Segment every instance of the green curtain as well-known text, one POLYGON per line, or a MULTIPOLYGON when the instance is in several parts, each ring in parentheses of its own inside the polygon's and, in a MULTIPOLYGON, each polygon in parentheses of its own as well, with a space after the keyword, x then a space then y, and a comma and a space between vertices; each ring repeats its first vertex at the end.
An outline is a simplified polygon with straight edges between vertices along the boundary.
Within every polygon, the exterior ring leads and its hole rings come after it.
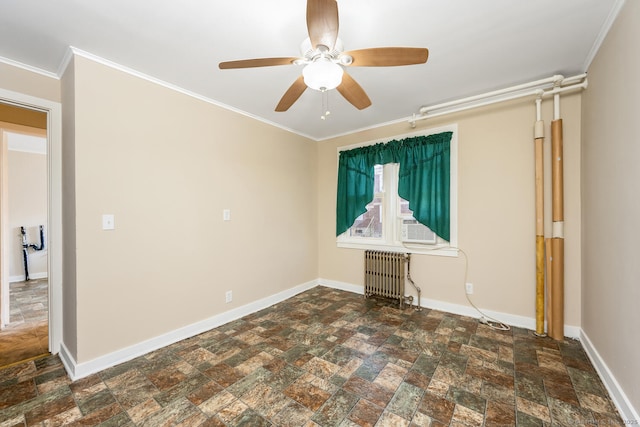
POLYGON ((398 195, 402 198, 409 201, 409 207, 412 211, 415 219, 428 227, 444 240, 450 241, 450 141, 452 133, 448 132, 409 140, 405 141, 400 162, 398 186, 398 195))
POLYGON ((445 132, 439 134, 415 137, 367 146, 341 152, 339 158, 336 221, 336 235, 340 235, 350 228, 358 216, 366 212, 366 205, 373 200, 374 174, 375 164, 400 163, 398 194, 407 200, 416 220, 427 226, 443 239, 449 241, 449 207, 450 143, 452 132, 445 132))
POLYGON ((353 223, 358 216, 366 212, 366 205, 372 200, 375 177, 374 169, 374 165, 370 164, 367 147, 360 148, 340 153, 338 172, 337 205, 337 235, 341 234, 350 228, 353 223))

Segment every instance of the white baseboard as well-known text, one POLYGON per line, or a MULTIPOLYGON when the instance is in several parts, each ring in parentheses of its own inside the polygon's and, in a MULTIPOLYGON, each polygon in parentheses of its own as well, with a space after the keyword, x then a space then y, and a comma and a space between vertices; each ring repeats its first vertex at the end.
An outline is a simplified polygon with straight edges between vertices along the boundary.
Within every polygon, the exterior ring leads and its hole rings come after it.
POLYGON ((67 348, 64 343, 60 343, 60 350, 58 354, 60 358, 67 373, 72 380, 78 379, 81 377, 77 377, 75 373, 75 367, 76 365, 74 357, 72 356, 67 348))
MULTIPOLYGON (((456 304, 425 298, 421 298, 421 306, 427 308, 479 319, 480 315, 476 309, 470 306, 456 304)), ((487 316, 509 325, 527 329, 535 330, 535 319, 529 317, 516 315, 488 310, 482 310, 487 316)), ((317 282, 321 285, 360 294, 364 294, 364 290, 362 285, 357 285, 319 278, 317 282)), ((564 331, 566 336, 572 338, 579 339, 581 329, 577 326, 565 325, 564 331)))
MULTIPOLYGON (((33 280, 48 278, 48 274, 45 270, 45 272, 34 273, 30 273, 30 279, 35 279, 33 280)), ((23 275, 20 275, 16 276, 10 276, 9 279, 9 283, 20 282, 25 281, 25 276, 23 275)))
POLYGON ((350 292, 362 295, 364 294, 363 286, 359 285, 355 285, 337 281, 319 278, 318 283, 319 285, 350 292))
POLYGON ((62 342, 60 352, 60 357, 69 376, 74 381, 88 376, 108 368, 133 359, 158 349, 202 333, 283 301, 318 285, 317 279, 248 304, 181 328, 172 331, 86 362, 78 363, 62 342))
POLYGON ((640 422, 640 415, 637 409, 633 407, 631 402, 626 395, 618 382, 596 349, 591 341, 583 330, 581 330, 580 340, 588 356, 603 382, 610 396, 617 408, 625 424, 632 425, 640 422))

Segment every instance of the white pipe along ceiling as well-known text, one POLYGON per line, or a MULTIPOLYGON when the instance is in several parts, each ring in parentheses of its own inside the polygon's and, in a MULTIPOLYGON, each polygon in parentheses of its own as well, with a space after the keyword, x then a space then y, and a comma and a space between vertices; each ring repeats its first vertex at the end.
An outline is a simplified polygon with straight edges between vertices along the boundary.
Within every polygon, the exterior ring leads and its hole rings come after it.
POLYGON ((413 115, 408 121, 415 128, 415 122, 426 119, 436 117, 502 102, 525 97, 531 97, 535 96, 541 99, 550 96, 577 90, 587 89, 588 84, 587 75, 585 73, 566 78, 561 75, 555 75, 551 77, 490 92, 444 103, 430 106, 424 106, 420 108, 418 113, 413 115))

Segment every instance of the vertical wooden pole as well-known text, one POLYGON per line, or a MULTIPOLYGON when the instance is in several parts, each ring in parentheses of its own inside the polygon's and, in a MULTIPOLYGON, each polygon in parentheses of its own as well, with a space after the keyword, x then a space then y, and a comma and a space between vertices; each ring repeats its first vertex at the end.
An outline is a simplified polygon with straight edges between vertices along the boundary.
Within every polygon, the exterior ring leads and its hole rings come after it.
POLYGON ((549 305, 549 309, 552 314, 548 335, 557 340, 564 340, 564 238, 551 238, 551 245, 552 260, 551 271, 551 292, 552 296, 549 305))
POLYGON ((549 324, 549 336, 557 340, 564 340, 564 201, 563 178, 563 136, 562 119, 557 117, 551 122, 552 140, 552 206, 553 236, 551 240, 551 303, 548 309, 552 314, 549 324))
POLYGON ((537 120, 535 126, 535 141, 534 145, 535 157, 535 200, 536 222, 536 335, 544 335, 544 321, 545 301, 544 278, 545 274, 544 269, 544 166, 543 150, 544 134, 544 123, 540 118, 540 107, 541 99, 537 99, 537 120))
POLYGON ((551 238, 545 240, 546 260, 546 266, 547 288, 547 322, 549 333, 551 332, 550 327, 553 323, 553 311, 551 308, 553 305, 553 296, 551 292, 551 288, 553 287, 552 279, 553 281, 552 264, 552 253, 551 238))
POLYGON ((562 119, 557 119, 552 121, 551 125, 552 139, 552 196, 553 200, 552 209, 552 218, 554 223, 560 223, 564 221, 564 205, 563 176, 563 124, 562 119))

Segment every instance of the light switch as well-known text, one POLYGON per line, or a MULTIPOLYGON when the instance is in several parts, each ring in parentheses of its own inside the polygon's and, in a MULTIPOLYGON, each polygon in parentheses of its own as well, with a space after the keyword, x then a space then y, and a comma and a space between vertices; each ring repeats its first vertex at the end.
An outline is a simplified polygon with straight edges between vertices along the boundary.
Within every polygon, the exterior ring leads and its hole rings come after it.
POLYGON ((231 219, 231 214, 230 209, 224 209, 223 212, 223 220, 226 221, 230 221, 231 219))
POLYGON ((105 230, 111 230, 115 229, 114 216, 113 214, 103 214, 102 219, 102 229, 105 230))

